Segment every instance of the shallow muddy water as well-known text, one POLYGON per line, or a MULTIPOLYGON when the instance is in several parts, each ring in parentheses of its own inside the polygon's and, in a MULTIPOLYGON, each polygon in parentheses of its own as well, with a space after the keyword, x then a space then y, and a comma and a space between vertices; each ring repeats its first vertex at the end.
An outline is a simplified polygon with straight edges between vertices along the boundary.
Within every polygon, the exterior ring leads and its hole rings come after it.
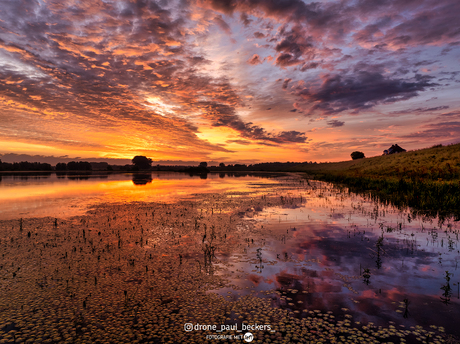
MULTIPOLYGON (((50 193, 47 212, 42 216, 22 198, 24 209, 15 217, 7 216, 0 223, 1 270, 0 337, 1 342, 155 342, 245 342, 240 336, 251 331, 256 342, 395 342, 454 342, 460 334, 457 324, 460 314, 458 222, 416 217, 407 209, 397 209, 322 182, 304 180, 294 174, 271 179, 254 176, 221 178, 210 174, 207 179, 165 173, 161 178, 152 174, 133 181, 133 176, 114 177, 115 186, 104 189, 100 180, 85 180, 85 192, 73 197, 71 191, 54 203, 53 199, 59 192, 50 193), (87 214, 74 216, 73 201, 87 214), (53 215, 57 208, 64 216, 53 215)), ((23 188, 43 188, 50 184, 39 179, 23 188)), ((21 187, 20 180, 10 180, 8 188, 21 187)), ((62 181, 56 181, 53 188, 62 188, 62 181)))

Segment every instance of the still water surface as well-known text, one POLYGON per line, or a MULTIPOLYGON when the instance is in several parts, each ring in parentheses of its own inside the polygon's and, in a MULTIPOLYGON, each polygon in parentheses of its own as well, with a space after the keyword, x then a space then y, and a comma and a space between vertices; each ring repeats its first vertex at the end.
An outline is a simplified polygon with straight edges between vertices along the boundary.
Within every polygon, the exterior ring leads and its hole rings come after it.
MULTIPOLYGON (((398 209, 388 205, 384 205, 362 196, 351 193, 327 183, 311 181, 313 189, 306 191, 292 191, 291 196, 302 195, 305 201, 300 205, 289 205, 273 207, 250 213, 246 220, 252 221, 263 237, 260 245, 249 245, 242 254, 234 255, 229 259, 236 284, 262 292, 270 288, 276 289, 277 297, 272 297, 273 305, 293 311, 300 317, 306 306, 309 310, 331 311, 340 317, 350 312, 357 323, 367 324, 371 322, 379 326, 397 325, 406 328, 421 325, 425 327, 436 326, 445 327, 448 333, 459 335, 458 322, 460 318, 460 274, 458 268, 460 254, 458 242, 459 222, 447 221, 440 223, 434 218, 415 218, 410 209, 398 209)), ((248 236, 248 243, 252 241, 253 236, 248 236)))
POLYGON ((106 174, 74 175, 8 175, 0 176, 0 219, 11 219, 19 217, 43 216, 64 217, 83 214, 89 206, 102 203, 163 201, 168 202, 189 197, 194 194, 201 193, 237 191, 242 192, 250 190, 251 183, 274 183, 262 174, 258 177, 234 174, 208 174, 205 178, 198 176, 193 176, 183 173, 175 173, 160 172, 149 174, 106 174))
POLYGON ((206 193, 250 194, 254 197, 264 197, 264 193, 281 198, 281 205, 265 207, 252 207, 236 214, 242 221, 236 228, 236 239, 242 243, 230 252, 223 246, 217 247, 214 260, 209 263, 215 267, 215 273, 230 278, 233 286, 212 291, 236 300, 248 293, 272 300, 273 306, 289 310, 299 317, 307 310, 331 311, 339 318, 351 313, 357 325, 372 323, 384 326, 394 325, 406 328, 417 325, 442 327, 449 333, 460 335, 457 323, 460 318, 460 274, 458 270, 459 251, 458 242, 459 223, 448 220, 442 223, 432 218, 415 217, 409 209, 398 209, 349 192, 330 184, 314 181, 303 184, 279 187, 278 179, 256 176, 239 177, 210 174, 206 179, 175 173, 154 173, 150 175, 116 174, 112 175, 59 177, 55 175, 36 177, 3 176, 0 185, 0 219, 39 216, 65 216, 81 214, 89 207, 100 203, 155 202, 173 202, 179 199, 193 199, 193 194, 206 193))

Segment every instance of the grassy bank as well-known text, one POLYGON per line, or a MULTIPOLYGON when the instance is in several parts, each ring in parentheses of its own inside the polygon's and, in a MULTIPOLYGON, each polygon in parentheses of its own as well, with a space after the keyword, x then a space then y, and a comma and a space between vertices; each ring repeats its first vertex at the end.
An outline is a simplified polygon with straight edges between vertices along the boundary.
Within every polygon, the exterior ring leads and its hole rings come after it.
POLYGON ((344 184, 358 192, 370 192, 372 196, 377 197, 382 201, 389 201, 398 206, 411 206, 418 212, 425 214, 446 216, 453 215, 460 219, 460 144, 446 146, 442 146, 396 154, 335 163, 309 164, 297 166, 296 171, 305 172, 317 179, 344 184))

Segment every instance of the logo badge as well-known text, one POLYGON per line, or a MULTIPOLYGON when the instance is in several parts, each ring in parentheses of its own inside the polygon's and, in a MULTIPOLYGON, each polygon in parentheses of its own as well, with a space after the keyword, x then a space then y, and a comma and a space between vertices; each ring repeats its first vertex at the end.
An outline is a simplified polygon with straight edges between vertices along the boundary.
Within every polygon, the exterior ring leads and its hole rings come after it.
POLYGON ((245 332, 244 339, 247 342, 252 342, 254 338, 255 337, 251 334, 253 333, 248 332, 246 334, 245 332))

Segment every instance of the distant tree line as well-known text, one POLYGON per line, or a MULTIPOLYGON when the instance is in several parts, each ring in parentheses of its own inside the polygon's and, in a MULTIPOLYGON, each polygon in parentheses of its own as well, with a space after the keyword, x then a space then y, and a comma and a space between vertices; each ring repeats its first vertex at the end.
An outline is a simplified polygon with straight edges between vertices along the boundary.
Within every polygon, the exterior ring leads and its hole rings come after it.
POLYGON ((91 163, 87 162, 79 161, 80 162, 71 161, 73 162, 65 163, 58 163, 55 168, 56 171, 92 171, 92 168, 91 163))
POLYGON ((0 159, 0 171, 52 171, 53 169, 51 165, 51 164, 46 163, 30 162, 25 161, 23 162, 18 162, 12 163, 2 162, 0 159))
MULTIPOLYGON (((25 161, 12 163, 2 162, 0 159, 0 171, 54 171, 92 171, 92 166, 90 162, 86 162, 82 161, 77 162, 73 161, 68 163, 58 163, 54 168, 50 163, 29 162, 25 161)), ((107 170, 111 170, 110 168, 107 170)))
POLYGON ((187 167, 183 166, 175 166, 157 165, 152 168, 152 159, 142 156, 135 156, 132 160, 133 165, 120 166, 116 169, 126 171, 139 171, 144 170, 167 171, 185 172, 193 174, 203 174, 211 172, 218 172, 223 171, 227 172, 232 171, 265 171, 270 172, 283 171, 287 171, 294 166, 306 164, 316 164, 316 162, 275 162, 252 164, 247 165, 245 164, 233 164, 225 165, 225 163, 220 163, 219 166, 208 166, 208 162, 202 162, 197 166, 191 166, 187 167))
POLYGON ((197 166, 191 166, 187 167, 182 165, 169 166, 165 165, 157 165, 152 168, 152 159, 142 156, 137 156, 132 159, 132 164, 128 164, 123 166, 115 165, 109 165, 105 163, 93 163, 82 161, 73 161, 66 163, 57 163, 55 167, 47 163, 30 162, 8 163, 0 161, 0 171, 54 171, 58 172, 75 171, 96 171, 100 170, 109 171, 122 171, 126 172, 149 171, 167 171, 186 172, 194 174, 205 174, 211 172, 257 171, 276 172, 288 171, 294 166, 306 164, 316 164, 316 162, 276 162, 252 164, 230 164, 220 163, 219 166, 208 166, 207 162, 202 162, 197 166), (95 166, 98 164, 101 166, 95 166), (103 166, 100 164, 106 164, 103 166))
POLYGON ((190 167, 179 170, 182 172, 186 172, 191 174, 192 175, 196 174, 203 175, 204 175, 210 172, 210 171, 207 167, 207 162, 202 162, 196 167, 190 167))
POLYGON ((212 171, 265 171, 269 172, 286 171, 293 167, 298 165, 309 164, 316 164, 316 162, 284 162, 286 163, 278 162, 270 162, 266 163, 248 164, 250 165, 242 164, 233 164, 225 165, 224 163, 220 163, 218 167, 208 167, 212 171))

